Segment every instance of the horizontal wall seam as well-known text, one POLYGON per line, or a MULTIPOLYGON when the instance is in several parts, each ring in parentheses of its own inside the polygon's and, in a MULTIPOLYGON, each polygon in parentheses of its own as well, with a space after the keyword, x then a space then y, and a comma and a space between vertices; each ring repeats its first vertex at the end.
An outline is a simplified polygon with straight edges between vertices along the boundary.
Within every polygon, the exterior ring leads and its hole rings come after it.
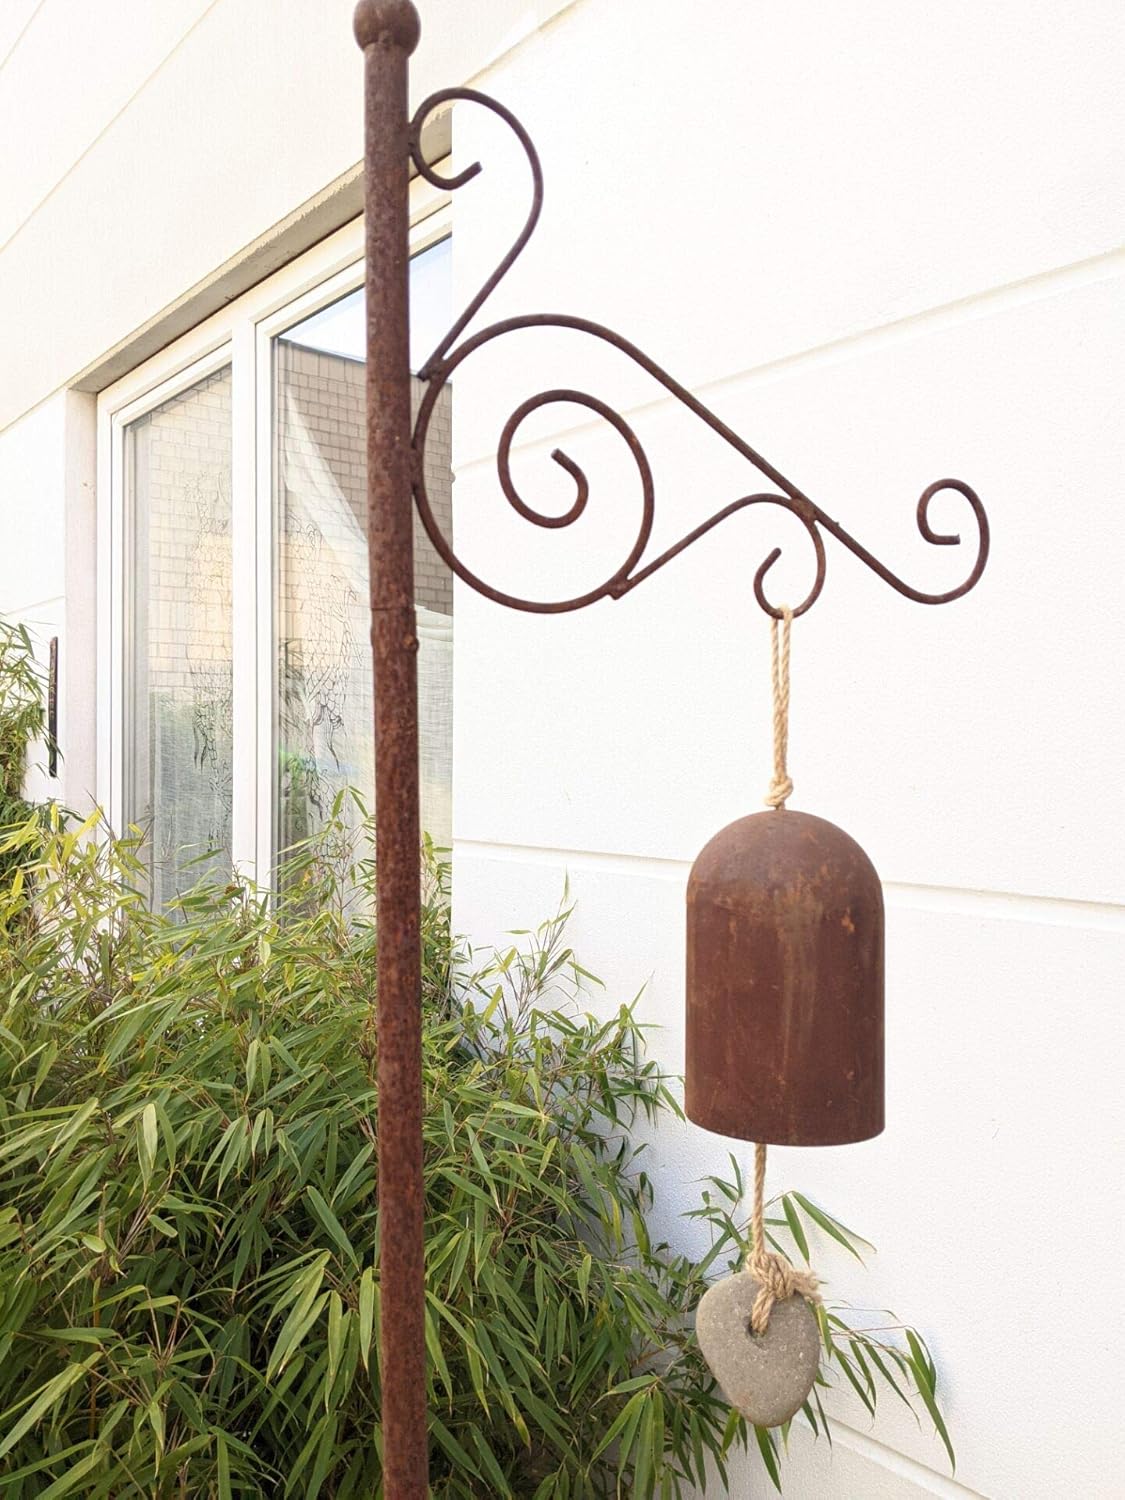
POLYGON ((6 66, 18 48, 45 4, 45 0, 39 0, 15 37, 8 50, 0 61, 0 72, 6 66))
MULTIPOLYGON (((168 51, 138 85, 114 114, 60 173, 49 188, 27 213, 0 248, 0 255, 14 241, 95 146, 150 85, 185 42, 216 6, 220 0, 212 0, 191 25, 187 27, 168 51)), ((476 86, 495 68, 515 55, 530 41, 538 37, 558 20, 559 16, 574 7, 580 0, 572 0, 547 20, 526 33, 489 61, 471 79, 465 80, 465 86, 476 86)), ((27 32, 43 4, 40 0, 40 4, 22 29, 8 53, 0 63, 0 69, 6 64, 27 32)))
POLYGON ((54 181, 50 187, 28 212, 0 247, 0 255, 15 241, 35 216, 52 197, 80 163, 112 128, 163 69, 187 39, 206 18, 220 1, 211 1, 194 21, 183 31, 174 44, 97 133, 86 143, 78 154, 54 181))
MULTIPOLYGON (((754 389, 794 375, 864 357, 883 348, 909 342, 1125 275, 1125 245, 1008 283, 975 291, 952 301, 916 311, 888 322, 870 325, 851 333, 691 385, 692 394, 704 402, 720 393, 754 389)), ((512 445, 513 453, 555 446, 559 441, 601 427, 597 418, 554 429, 549 437, 512 445)), ((647 401, 621 408, 620 415, 631 421, 677 404, 673 395, 663 393, 647 401)), ((460 460, 455 467, 459 476, 494 461, 493 451, 460 460)))
POLYGON ((482 92, 491 92, 490 75, 508 63, 531 43, 542 39, 547 32, 553 29, 563 16, 570 14, 587 0, 564 0, 551 14, 535 23, 487 61, 473 74, 465 78, 460 86, 475 88, 482 92))
POLYGON ((30 623, 27 618, 29 612, 36 610, 42 610, 58 605, 65 605, 67 597, 63 594, 56 594, 31 601, 26 603, 22 602, 12 606, 5 604, 4 608, 0 610, 0 615, 8 619, 14 619, 18 617, 22 623, 30 623))
MULTIPOLYGON (((927 910, 1044 924, 1125 929, 1125 903, 1103 902, 1074 898, 892 880, 882 883, 895 908, 927 910)), ((688 860, 648 855, 495 842, 458 837, 454 838, 455 853, 470 853, 504 862, 655 878, 684 883, 692 863, 688 860)))
POLYGON ((947 1500, 989 1500, 983 1492, 969 1488, 832 1416, 831 1421, 833 1437, 844 1447, 887 1471, 916 1485, 919 1489, 947 1500))

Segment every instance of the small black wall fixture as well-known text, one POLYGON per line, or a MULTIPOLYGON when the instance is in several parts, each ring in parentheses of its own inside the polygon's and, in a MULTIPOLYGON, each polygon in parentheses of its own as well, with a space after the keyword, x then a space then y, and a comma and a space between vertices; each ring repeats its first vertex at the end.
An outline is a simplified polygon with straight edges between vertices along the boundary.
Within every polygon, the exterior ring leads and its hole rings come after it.
MULTIPOLYGON (((916 524, 925 543, 957 547, 961 536, 935 530, 930 520, 931 501, 940 491, 953 491, 965 501, 976 532, 974 557, 963 582, 941 594, 924 593, 895 574, 727 424, 632 343, 603 325, 565 314, 541 313, 509 318, 466 332, 532 236, 543 202, 543 177, 537 153, 524 127, 501 103, 471 88, 449 88, 433 94, 408 117, 407 61, 420 39, 420 20, 411 0, 359 0, 353 26, 365 60, 365 185, 368 529, 375 711, 378 974, 377 994, 382 1412, 385 1500, 426 1500, 427 1434, 424 1325, 418 725, 411 496, 437 553, 463 582, 500 605, 542 614, 570 612, 605 599, 619 599, 729 517, 752 506, 778 506, 796 516, 808 535, 816 563, 814 585, 792 612, 797 617, 814 605, 826 581, 826 533, 904 597, 925 604, 945 604, 971 591, 984 570, 989 548, 988 518, 976 493, 959 479, 941 479, 926 488, 916 504, 916 524), (440 391, 473 352, 519 328, 567 328, 617 348, 747 461, 755 476, 750 487, 656 557, 646 557, 657 503, 653 472, 638 437, 624 417, 594 395, 572 389, 548 389, 520 403, 498 436, 496 477, 514 512, 533 525, 557 530, 577 522, 589 502, 589 482, 577 460, 559 448, 551 457, 574 480, 574 501, 562 515, 544 513, 520 495, 511 474, 510 451, 523 421, 542 407, 559 404, 583 407, 608 423, 627 446, 640 478, 643 498, 638 532, 627 554, 601 585, 573 598, 535 601, 493 588, 463 564, 438 526, 426 490, 423 458, 428 428, 440 391), (422 157, 420 130, 432 111, 455 101, 488 109, 511 129, 526 155, 534 181, 530 210, 518 237, 420 370, 426 388, 412 424, 408 321, 408 186, 411 163, 428 182, 453 191, 482 171, 479 162, 445 178, 422 157)), ((781 553, 775 547, 756 570, 752 589, 761 608, 776 618, 782 613, 765 592, 768 573, 781 553)))
POLYGON ((47 738, 48 776, 57 779, 58 771, 58 653, 59 645, 58 636, 53 636, 49 644, 49 655, 47 689, 47 738))

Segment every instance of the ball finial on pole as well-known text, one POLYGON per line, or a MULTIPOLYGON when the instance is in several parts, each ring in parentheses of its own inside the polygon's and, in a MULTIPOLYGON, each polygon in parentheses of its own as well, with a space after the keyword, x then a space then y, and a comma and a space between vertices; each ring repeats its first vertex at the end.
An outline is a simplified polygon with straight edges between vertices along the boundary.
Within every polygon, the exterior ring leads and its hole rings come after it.
POLYGON ((358 45, 362 48, 378 43, 385 36, 389 45, 394 45, 408 55, 414 51, 420 38, 420 18, 412 0, 359 0, 354 12, 353 27, 358 45))

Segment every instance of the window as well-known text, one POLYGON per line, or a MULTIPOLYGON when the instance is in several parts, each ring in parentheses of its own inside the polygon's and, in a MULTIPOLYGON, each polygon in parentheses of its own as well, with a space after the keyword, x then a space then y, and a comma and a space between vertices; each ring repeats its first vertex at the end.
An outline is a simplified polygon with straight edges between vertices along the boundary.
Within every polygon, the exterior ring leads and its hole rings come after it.
MULTIPOLYGON (((354 785, 371 803, 374 779, 365 511, 364 324, 360 225, 348 226, 105 392, 99 400, 99 798, 116 827, 141 826, 155 903, 163 904, 204 875, 270 877, 279 851, 315 832, 341 789, 354 785)), ((451 840, 453 582, 418 523, 415 528, 423 827, 441 845, 451 840)), ((412 361, 418 368, 452 321, 448 205, 439 193, 416 182, 411 274, 412 361)), ((447 528, 451 518, 450 394, 431 426, 427 457, 430 493, 447 528)))
MULTIPOLYGON (((286 330, 274 340, 277 675, 277 812, 280 848, 306 838, 323 818, 337 791, 349 785, 370 789, 374 782, 373 714, 367 577, 364 364, 365 305, 362 288, 286 330)), ((437 842, 448 844, 451 835, 452 677, 452 579, 415 518, 415 597, 418 617, 422 824, 437 842)), ((419 368, 452 320, 449 292, 449 238, 416 255, 411 264, 412 366, 419 368)), ((449 387, 432 425, 427 457, 432 491, 444 504, 443 524, 450 525, 449 387)))

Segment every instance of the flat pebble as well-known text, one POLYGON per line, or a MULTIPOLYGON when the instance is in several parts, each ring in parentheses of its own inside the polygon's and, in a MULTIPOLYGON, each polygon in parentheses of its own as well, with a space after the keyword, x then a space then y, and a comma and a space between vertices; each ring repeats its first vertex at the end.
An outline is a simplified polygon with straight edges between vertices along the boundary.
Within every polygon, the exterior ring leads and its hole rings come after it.
POLYGON ((774 1304, 765 1333, 757 1337, 750 1330, 751 1311, 760 1284, 746 1270, 719 1281, 706 1292, 696 1312, 696 1330, 700 1347, 728 1402, 756 1426, 776 1427, 794 1416, 810 1394, 819 1365, 822 1345, 815 1311, 799 1293, 774 1304))

